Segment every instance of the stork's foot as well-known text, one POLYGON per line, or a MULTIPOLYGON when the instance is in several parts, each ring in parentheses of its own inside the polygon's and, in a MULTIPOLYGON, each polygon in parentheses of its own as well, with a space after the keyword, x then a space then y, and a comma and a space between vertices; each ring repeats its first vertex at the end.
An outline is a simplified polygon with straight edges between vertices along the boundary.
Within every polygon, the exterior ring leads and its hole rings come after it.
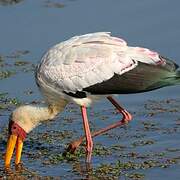
POLYGON ((79 139, 72 142, 71 142, 64 152, 63 154, 65 157, 67 153, 69 153, 74 154, 77 148, 79 147, 83 140, 83 137, 79 138, 79 139))

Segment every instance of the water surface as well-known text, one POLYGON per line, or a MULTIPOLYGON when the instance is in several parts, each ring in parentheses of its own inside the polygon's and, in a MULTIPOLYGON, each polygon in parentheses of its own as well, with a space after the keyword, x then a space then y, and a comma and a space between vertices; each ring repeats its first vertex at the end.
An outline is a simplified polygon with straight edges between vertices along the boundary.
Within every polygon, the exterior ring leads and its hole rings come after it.
MULTIPOLYGON (((0 42, 1 71, 8 70, 14 72, 7 77, 0 80, 0 93, 9 93, 5 96, 1 97, 1 104, 6 104, 6 108, 0 108, 0 151, 1 149, 0 158, 5 150, 6 130, 9 114, 19 101, 24 103, 41 100, 42 99, 34 81, 33 69, 47 49, 53 45, 59 42, 67 39, 74 35, 78 35, 91 32, 102 31, 110 31, 113 35, 121 37, 128 41, 129 45, 149 47, 174 60, 180 65, 180 55, 179 51, 180 43, 179 39, 180 27, 179 21, 180 13, 179 9, 180 3, 178 0, 171 2, 168 0, 135 1, 129 0, 123 1, 93 0, 89 1, 85 0, 48 1, 42 0, 36 1, 26 0, 13 3, 9 1, 0 1, 0 42), (28 64, 23 64, 19 62, 28 62, 28 64)), ((66 145, 69 142, 83 134, 82 123, 79 108, 71 104, 66 109, 55 121, 47 122, 43 124, 30 133, 24 147, 24 151, 22 159, 24 164, 28 171, 19 172, 17 176, 30 177, 40 176, 55 177, 61 177, 65 179, 79 178, 86 179, 103 177, 107 179, 152 179, 167 179, 168 176, 174 179, 179 179, 180 175, 180 147, 179 143, 180 121, 180 86, 174 86, 143 94, 127 95, 118 96, 117 99, 134 115, 134 119, 129 125, 124 128, 118 128, 100 137, 94 138, 95 146, 95 151, 90 168, 84 162, 84 158, 83 147, 77 156, 71 159, 61 159, 61 155, 66 145)), ((110 104, 103 100, 89 109, 89 118, 91 122, 92 131, 105 126, 119 118, 114 109, 110 104)), ((0 176, 8 176, 3 171, 3 162, 1 157, 0 164, 0 176)))

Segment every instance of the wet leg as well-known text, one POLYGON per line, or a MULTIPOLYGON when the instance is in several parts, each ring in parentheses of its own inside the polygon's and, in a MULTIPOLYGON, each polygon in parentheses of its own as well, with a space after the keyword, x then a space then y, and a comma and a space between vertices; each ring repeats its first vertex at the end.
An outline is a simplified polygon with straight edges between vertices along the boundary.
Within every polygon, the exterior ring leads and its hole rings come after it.
POLYGON ((86 151, 87 155, 86 162, 90 162, 91 160, 93 145, 92 137, 91 134, 88 121, 87 115, 87 111, 85 106, 82 106, 81 108, 83 123, 85 133, 86 143, 86 151))
MULTIPOLYGON (((110 96, 108 96, 107 99, 116 107, 118 111, 122 114, 123 118, 119 121, 113 124, 108 126, 108 127, 100 129, 100 130, 93 132, 92 133, 91 137, 95 137, 108 131, 112 129, 128 123, 128 122, 132 120, 132 115, 123 108, 110 96)), ((70 144, 66 150, 66 152, 74 153, 75 151, 79 146, 82 142, 84 138, 85 137, 80 137, 79 139, 74 141, 70 144)))

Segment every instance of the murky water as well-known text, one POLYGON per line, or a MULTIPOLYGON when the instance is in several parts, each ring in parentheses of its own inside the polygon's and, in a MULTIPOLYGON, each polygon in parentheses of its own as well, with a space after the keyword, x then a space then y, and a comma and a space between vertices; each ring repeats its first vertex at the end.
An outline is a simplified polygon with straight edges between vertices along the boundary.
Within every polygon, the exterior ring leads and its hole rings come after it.
MULTIPOLYGON (((41 125, 29 134, 24 146, 24 150, 22 160, 26 170, 18 171, 13 171, 9 175, 3 171, 3 162, 2 160, 5 149, 6 141, 6 129, 9 115, 11 111, 19 102, 24 103, 41 100, 40 94, 35 84, 33 73, 34 65, 38 62, 45 51, 54 44, 69 38, 74 35, 98 31, 111 31, 113 35, 122 37, 128 41, 130 45, 139 45, 153 49, 159 52, 163 55, 173 59, 180 65, 180 55, 179 51, 180 43, 179 37, 180 29, 179 19, 180 15, 180 1, 176 0, 172 2, 168 0, 153 0, 135 1, 129 0, 123 1, 93 0, 89 1, 85 0, 47 1, 43 0, 35 1, 26 0, 14 2, 0 0, 0 66, 1 70, 0 81, 0 177, 24 177, 28 178, 39 177, 49 178, 58 177, 65 179, 111 179, 151 179, 162 180, 171 178, 175 180, 180 178, 180 146, 179 142, 180 126, 180 86, 170 87, 147 93, 131 95, 122 95, 116 98, 134 115, 134 120, 127 126, 113 130, 104 135, 94 139, 95 149, 91 165, 84 164, 84 151, 82 147, 75 156, 63 158, 62 153, 66 145, 74 139, 83 134, 82 123, 79 108, 71 104, 66 109, 55 121, 47 122, 41 125)), ((93 130, 103 127, 119 118, 114 109, 110 104, 103 100, 89 109, 89 118, 91 122, 91 126, 93 130)))

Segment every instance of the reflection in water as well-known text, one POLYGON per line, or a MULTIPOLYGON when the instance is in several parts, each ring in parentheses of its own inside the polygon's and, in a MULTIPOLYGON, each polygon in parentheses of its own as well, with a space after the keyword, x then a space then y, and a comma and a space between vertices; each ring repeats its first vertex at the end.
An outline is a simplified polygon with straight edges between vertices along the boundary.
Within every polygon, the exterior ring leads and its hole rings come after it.
MULTIPOLYGON (((28 169, 22 164, 18 164, 20 165, 15 166, 15 169, 9 168, 5 168, 4 171, 2 167, 0 167, 0 179, 6 177, 8 179, 23 179, 29 177, 27 178, 40 179, 44 177, 38 175, 38 173, 28 169)), ((93 168, 91 163, 81 162, 78 161, 73 163, 73 172, 84 179, 89 180, 90 180, 94 177, 93 172, 93 168)), ((61 177, 60 175, 59 177, 61 177)))
POLYGON ((77 174, 83 177, 83 179, 86 178, 84 179, 88 180, 92 179, 93 169, 92 165, 91 163, 81 162, 77 162, 73 164, 73 171, 77 173, 79 173, 77 174))
MULTIPOLYGON (((24 176, 31 178, 29 177, 39 177, 37 174, 37 173, 31 171, 26 168, 25 168, 23 164, 18 164, 20 165, 15 166, 15 170, 10 168, 9 166, 9 168, 5 168, 1 174, 5 176, 7 177, 5 178, 12 179, 22 179, 20 178, 24 179, 24 176)), ((1 175, 0 177, 1 179, 1 175)), ((3 179, 3 176, 2 177, 3 179)))
POLYGON ((13 5, 18 3, 24 0, 0 0, 0 5, 5 5, 3 6, 8 5, 13 5))

